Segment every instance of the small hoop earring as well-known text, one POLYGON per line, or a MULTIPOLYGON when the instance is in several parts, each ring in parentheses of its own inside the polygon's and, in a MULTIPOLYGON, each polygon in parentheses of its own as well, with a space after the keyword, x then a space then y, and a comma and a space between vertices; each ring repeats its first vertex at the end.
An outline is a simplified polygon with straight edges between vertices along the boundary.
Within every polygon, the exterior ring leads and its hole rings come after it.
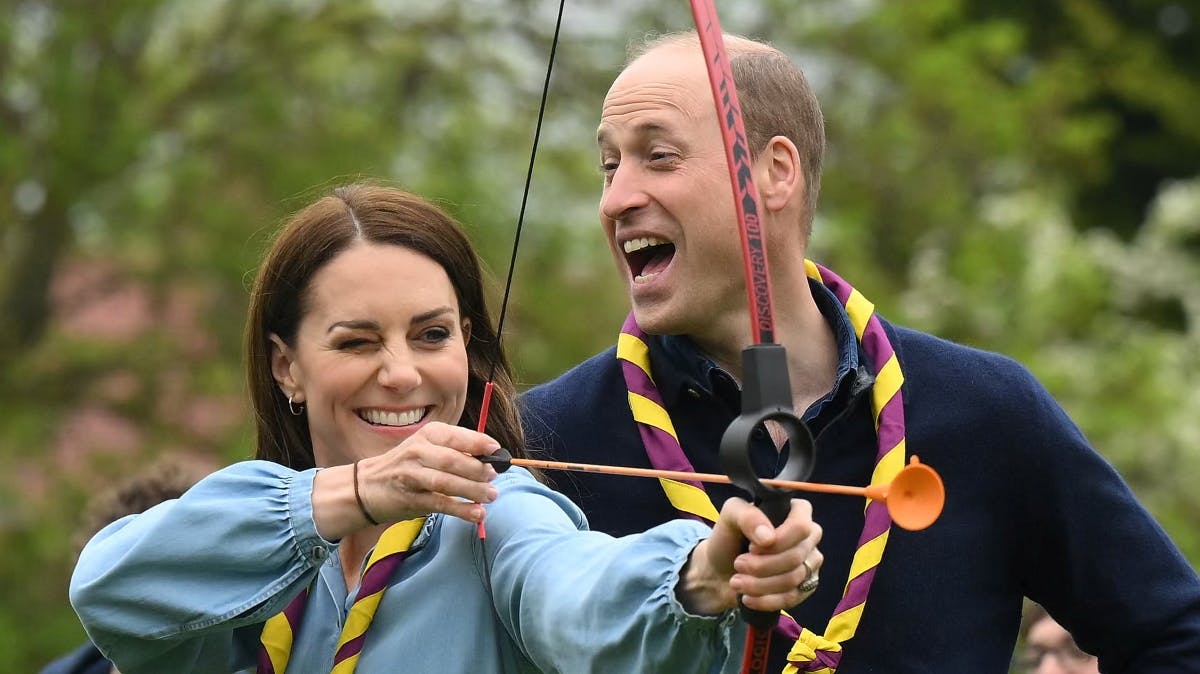
POLYGON ((301 416, 304 412, 304 403, 300 402, 298 405, 293 402, 293 395, 289 395, 288 402, 289 409, 292 415, 297 416, 301 416))

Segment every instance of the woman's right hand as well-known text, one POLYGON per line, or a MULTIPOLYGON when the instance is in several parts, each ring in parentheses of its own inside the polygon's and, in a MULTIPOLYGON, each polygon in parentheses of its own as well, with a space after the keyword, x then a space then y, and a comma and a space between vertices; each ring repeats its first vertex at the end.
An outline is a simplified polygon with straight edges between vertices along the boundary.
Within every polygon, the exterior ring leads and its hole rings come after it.
MULTIPOLYGON (((358 495, 367 511, 378 522, 385 524, 439 512, 474 522, 483 520, 484 510, 480 504, 492 502, 499 493, 490 483, 496 476, 495 469, 474 457, 490 454, 501 446, 493 438, 466 428, 432 421, 400 444, 383 454, 358 461, 358 495)), ((370 526, 355 497, 354 464, 327 468, 318 472, 314 482, 313 498, 314 516, 318 530, 327 540, 337 540, 354 531, 370 526)))

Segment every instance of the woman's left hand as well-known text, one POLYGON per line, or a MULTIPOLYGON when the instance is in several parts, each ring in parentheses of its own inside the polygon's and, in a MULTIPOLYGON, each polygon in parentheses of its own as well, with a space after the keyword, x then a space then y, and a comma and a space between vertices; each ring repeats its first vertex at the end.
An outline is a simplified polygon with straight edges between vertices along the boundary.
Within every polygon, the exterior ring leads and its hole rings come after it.
POLYGON ((811 504, 806 500, 792 499, 789 517, 778 527, 773 527, 767 517, 761 510, 741 499, 731 497, 724 505, 710 537, 697 545, 682 573, 677 596, 690 613, 712 615, 737 606, 739 594, 745 607, 761 611, 779 611, 799 604, 816 590, 809 577, 818 575, 824 557, 817 547, 822 535, 822 528, 813 521, 811 504), (808 581, 807 591, 800 588, 808 581))

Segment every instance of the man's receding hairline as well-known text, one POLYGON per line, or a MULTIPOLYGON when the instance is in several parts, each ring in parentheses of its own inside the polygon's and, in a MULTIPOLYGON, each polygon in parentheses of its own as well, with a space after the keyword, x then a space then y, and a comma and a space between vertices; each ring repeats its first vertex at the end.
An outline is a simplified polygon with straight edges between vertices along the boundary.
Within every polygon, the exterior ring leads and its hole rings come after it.
MULTIPOLYGON (((693 31, 686 31, 656 35, 649 35, 637 42, 631 44, 627 52, 627 57, 622 70, 626 69, 635 62, 652 53, 669 49, 682 49, 689 48, 700 49, 699 35, 693 31)), ((766 42, 735 34, 723 33, 727 52, 737 55, 759 53, 785 55, 781 51, 766 42)))

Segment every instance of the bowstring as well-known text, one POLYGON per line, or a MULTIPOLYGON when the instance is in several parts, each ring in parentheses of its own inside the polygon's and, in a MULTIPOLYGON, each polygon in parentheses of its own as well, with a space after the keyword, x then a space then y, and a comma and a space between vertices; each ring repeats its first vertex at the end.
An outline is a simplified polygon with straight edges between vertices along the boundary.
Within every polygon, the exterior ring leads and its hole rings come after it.
POLYGON ((501 344, 508 303, 510 297, 517 257, 527 206, 538 147, 548 96, 555 57, 559 40, 565 0, 560 0, 556 20, 541 96, 537 119, 514 237, 508 268, 507 275, 496 332, 497 340, 487 380, 488 384, 492 383, 501 351, 501 344))
MULTIPOLYGON (((565 0, 560 0, 541 95, 537 118, 517 222, 508 267, 507 274, 496 331, 496 339, 482 400, 477 431, 481 433, 485 431, 487 422, 491 397, 494 387, 494 378, 497 365, 502 353, 503 330, 512 287, 516 263, 532 180, 552 75, 555 57, 560 36, 565 0)), ((481 550, 487 589, 491 592, 491 573, 490 562, 486 550, 481 550)), ((481 547, 485 545, 486 535, 484 520, 480 520, 477 529, 481 547)))

